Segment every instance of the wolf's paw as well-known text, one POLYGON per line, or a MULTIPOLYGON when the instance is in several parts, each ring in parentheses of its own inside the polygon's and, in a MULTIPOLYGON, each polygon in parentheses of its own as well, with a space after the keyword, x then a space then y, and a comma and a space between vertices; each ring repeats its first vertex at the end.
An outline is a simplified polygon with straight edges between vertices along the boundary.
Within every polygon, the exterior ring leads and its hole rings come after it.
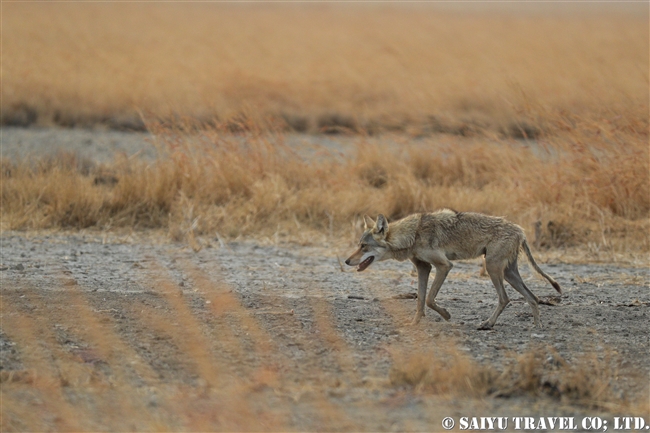
POLYGON ((559 296, 548 296, 546 297, 538 298, 538 304, 543 305, 555 306, 561 303, 561 297, 559 296))
POLYGON ((449 312, 444 308, 440 307, 436 310, 446 321, 450 320, 451 316, 449 312))
POLYGON ((491 330, 493 327, 493 325, 491 325, 490 326, 489 321, 485 321, 476 329, 479 330, 491 330))
POLYGON ((436 304, 435 302, 431 303, 427 302, 427 306, 435 311, 442 317, 446 320, 448 321, 449 320, 451 316, 449 312, 444 308, 436 304))
POLYGON ((415 317, 414 317, 409 326, 414 326, 418 324, 423 316, 425 315, 423 314, 416 313, 415 317))

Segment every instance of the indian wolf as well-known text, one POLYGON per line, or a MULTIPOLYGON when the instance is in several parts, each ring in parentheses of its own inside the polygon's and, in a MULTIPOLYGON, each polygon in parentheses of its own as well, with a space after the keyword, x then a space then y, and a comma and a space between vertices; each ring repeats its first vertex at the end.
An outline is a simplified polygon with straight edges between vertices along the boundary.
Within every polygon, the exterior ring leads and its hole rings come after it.
POLYGON ((427 306, 437 312, 447 321, 451 317, 447 310, 436 303, 435 299, 445 279, 453 266, 452 260, 470 259, 484 255, 486 269, 497 291, 498 304, 492 315, 479 326, 479 330, 491 329, 509 301, 504 285, 504 279, 526 299, 532 309, 535 327, 541 327, 538 305, 541 300, 526 287, 518 271, 517 261, 520 249, 524 252, 533 268, 541 275, 561 294, 561 287, 555 280, 541 270, 532 256, 523 228, 502 218, 471 212, 457 212, 447 208, 430 213, 413 214, 390 224, 381 213, 374 222, 369 216, 364 216, 365 230, 360 239, 358 249, 344 262, 349 266, 358 266, 358 272, 367 269, 373 262, 391 259, 402 261, 408 259, 416 266, 418 277, 418 299, 416 313, 411 325, 417 324, 424 315, 425 295, 427 306), (431 289, 427 296, 427 285, 432 265, 437 269, 431 289))

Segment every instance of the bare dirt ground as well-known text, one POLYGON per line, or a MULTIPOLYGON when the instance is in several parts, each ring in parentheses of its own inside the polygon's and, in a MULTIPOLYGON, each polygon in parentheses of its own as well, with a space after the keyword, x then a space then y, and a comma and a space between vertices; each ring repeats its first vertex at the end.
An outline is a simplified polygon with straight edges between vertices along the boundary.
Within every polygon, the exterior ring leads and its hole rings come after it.
MULTIPOLYGON (((593 264, 546 263, 542 265, 566 290, 558 306, 540 306, 544 329, 533 328, 529 306, 510 289, 511 302, 492 331, 477 331, 478 324, 491 313, 498 299, 488 279, 479 278, 479 262, 457 263, 437 299, 453 314, 448 323, 430 311, 418 327, 407 326, 415 310, 415 299, 394 299, 395 295, 413 293, 417 284, 407 263, 383 262, 362 273, 342 271, 336 256, 346 253, 335 248, 265 245, 250 241, 222 244, 210 239, 198 254, 181 244, 159 243, 150 237, 88 234, 37 234, 5 233, 2 237, 2 314, 3 430, 23 430, 34 423, 21 417, 33 412, 44 418, 36 425, 43 429, 140 430, 163 424, 165 429, 438 431, 444 416, 607 416, 613 413, 571 405, 548 397, 466 398, 433 395, 390 383, 389 376, 397 355, 433 351, 453 341, 474 360, 500 367, 514 355, 539 345, 549 345, 567 360, 588 351, 615 353, 619 370, 615 387, 625 399, 647 398, 648 362, 648 268, 593 264), (224 409, 221 391, 237 400, 236 409, 224 409), (65 405, 43 396, 54 387, 62 394, 65 405), (117 417, 125 403, 132 411, 117 417)), ((538 296, 553 295, 552 288, 526 271, 523 265, 524 279, 538 296)))

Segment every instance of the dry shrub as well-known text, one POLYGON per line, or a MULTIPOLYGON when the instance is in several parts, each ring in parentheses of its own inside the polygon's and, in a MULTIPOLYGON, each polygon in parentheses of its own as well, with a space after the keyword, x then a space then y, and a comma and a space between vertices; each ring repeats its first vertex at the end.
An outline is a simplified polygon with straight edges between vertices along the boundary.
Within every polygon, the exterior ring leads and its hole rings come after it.
POLYGON ((611 409, 619 409, 623 407, 633 407, 633 402, 627 402, 622 394, 615 388, 619 375, 619 359, 608 349, 584 351, 570 361, 564 358, 551 347, 536 347, 522 354, 514 356, 496 381, 498 389, 492 394, 505 397, 520 394, 545 395, 592 408, 611 409))
POLYGON ((419 353, 406 355, 402 353, 393 353, 394 363, 389 374, 390 383, 394 386, 405 386, 412 387, 419 391, 445 395, 458 395, 474 397, 481 397, 487 395, 494 385, 497 374, 492 368, 477 365, 469 356, 461 352, 456 345, 450 342, 446 342, 438 347, 435 352, 419 353))
POLYGON ((513 355, 500 373, 492 366, 479 364, 452 342, 442 342, 436 350, 424 353, 406 354, 394 351, 393 356, 393 364, 389 377, 392 385, 411 387, 420 392, 454 396, 473 397, 511 397, 520 395, 545 396, 566 402, 593 408, 621 410, 623 407, 635 410, 635 403, 627 400, 616 388, 619 371, 618 366, 620 361, 609 350, 589 351, 580 354, 570 361, 566 360, 550 347, 534 347, 519 355, 513 355))
POLYGON ((391 220, 413 213, 444 207, 508 216, 529 230, 537 223, 540 246, 556 247, 594 243, 604 248, 648 250, 647 217, 650 206, 646 119, 633 130, 601 119, 600 123, 583 122, 571 130, 534 146, 505 141, 457 140, 443 145, 433 140, 424 144, 381 145, 359 138, 355 153, 347 157, 303 156, 284 143, 282 135, 265 133, 249 119, 239 123, 248 131, 232 135, 226 123, 210 127, 188 123, 182 128, 162 123, 150 123, 160 155, 153 163, 121 157, 110 164, 94 164, 66 154, 35 161, 3 162, 1 200, 3 211, 3 228, 98 227, 166 228, 174 239, 216 233, 229 238, 244 235, 267 236, 306 236, 313 231, 330 234, 349 232, 350 223, 364 214, 385 213, 391 220))

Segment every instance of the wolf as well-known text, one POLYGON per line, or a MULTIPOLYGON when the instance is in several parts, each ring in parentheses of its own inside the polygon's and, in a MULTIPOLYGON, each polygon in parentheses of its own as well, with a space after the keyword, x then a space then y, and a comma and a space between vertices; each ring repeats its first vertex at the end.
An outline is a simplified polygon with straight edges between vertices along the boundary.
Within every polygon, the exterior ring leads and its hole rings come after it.
POLYGON ((535 327, 541 328, 538 305, 541 300, 525 286, 518 270, 517 261, 520 250, 524 252, 533 268, 542 276, 561 294, 561 287, 555 280, 539 268, 532 255, 523 228, 503 218, 472 212, 459 212, 449 209, 442 209, 434 212, 414 214, 389 224, 385 216, 380 214, 375 221, 364 215, 364 231, 359 242, 359 248, 344 262, 350 266, 357 266, 357 271, 365 271, 372 263, 390 259, 401 261, 410 260, 416 268, 418 277, 418 303, 412 325, 416 325, 425 314, 424 308, 425 304, 447 320, 451 317, 448 311, 436 303, 435 299, 442 285, 453 266, 452 260, 472 259, 481 256, 485 256, 485 267, 498 294, 498 305, 490 317, 479 326, 479 331, 493 328, 497 319, 509 302, 504 285, 504 279, 525 298, 532 309, 535 327), (432 266, 437 268, 431 289, 427 295, 428 280, 432 266))

